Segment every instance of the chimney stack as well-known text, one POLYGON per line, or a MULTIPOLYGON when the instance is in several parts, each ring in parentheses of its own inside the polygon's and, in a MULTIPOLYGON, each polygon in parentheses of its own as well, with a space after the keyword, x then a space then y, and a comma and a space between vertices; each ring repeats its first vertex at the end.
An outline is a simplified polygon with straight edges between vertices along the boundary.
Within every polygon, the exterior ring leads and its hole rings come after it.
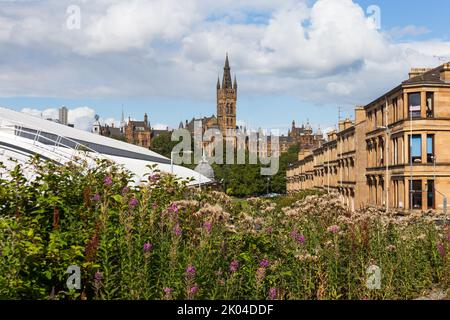
POLYGON ((410 72, 409 73, 409 79, 411 79, 415 77, 419 76, 427 72, 433 70, 429 68, 411 68, 410 72))
POLYGON ((441 71, 441 77, 440 75, 441 80, 446 82, 450 83, 450 62, 448 62, 444 64, 441 71))
POLYGON ((360 106, 357 106, 355 109, 355 124, 358 124, 364 121, 365 121, 366 114, 365 113, 364 107, 360 106))

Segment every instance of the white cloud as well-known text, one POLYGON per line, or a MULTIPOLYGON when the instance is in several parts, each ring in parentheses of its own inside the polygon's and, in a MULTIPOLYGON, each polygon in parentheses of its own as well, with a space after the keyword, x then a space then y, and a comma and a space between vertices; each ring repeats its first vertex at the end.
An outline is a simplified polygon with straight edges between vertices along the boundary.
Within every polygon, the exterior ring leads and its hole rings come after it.
MULTIPOLYGON (((68 116, 68 122, 74 124, 75 128, 82 130, 91 130, 94 120, 95 115, 95 111, 91 108, 87 107, 79 107, 74 109, 69 109, 68 116)), ((59 112, 57 108, 48 108, 43 110, 39 110, 34 108, 24 108, 20 111, 40 118, 47 119, 58 119, 59 115, 59 112)))
MULTIPOLYGON (((10 96, 88 97, 132 96, 137 97, 155 96, 213 100, 216 77, 222 66, 225 52, 229 52, 233 71, 237 73, 241 93, 258 94, 285 93, 318 103, 332 103, 355 104, 363 103, 404 79, 411 66, 434 66, 440 62, 434 56, 450 57, 450 42, 438 41, 398 43, 392 40, 392 32, 384 34, 371 26, 363 8, 350 0, 318 0, 312 4, 306 0, 251 0, 243 2, 228 0, 137 0, 123 1, 111 0, 79 1, 82 15, 82 29, 69 31, 65 28, 66 10, 69 2, 49 0, 44 2, 31 2, 25 6, 5 5, 0 8, 0 51, 2 55, 0 66, 0 94, 10 96)), ((394 29, 397 35, 419 35, 427 32, 426 28, 411 25, 394 29)))
POLYGON ((407 36, 418 36, 430 33, 431 31, 427 28, 423 26, 407 25, 409 26, 401 27, 396 27, 392 28, 389 32, 389 36, 390 35, 395 38, 401 38, 407 36))
POLYGON ((166 130, 168 127, 170 130, 170 126, 169 126, 165 124, 158 123, 154 125, 152 125, 152 129, 157 130, 166 130))

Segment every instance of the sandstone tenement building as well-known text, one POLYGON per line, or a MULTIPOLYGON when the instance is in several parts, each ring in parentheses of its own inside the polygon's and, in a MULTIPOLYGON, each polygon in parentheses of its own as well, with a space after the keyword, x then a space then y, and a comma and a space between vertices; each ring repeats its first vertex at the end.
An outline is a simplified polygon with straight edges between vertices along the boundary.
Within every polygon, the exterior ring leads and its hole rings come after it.
POLYGON ((371 205, 393 209, 420 210, 443 210, 445 200, 450 192, 450 62, 433 69, 412 69, 407 80, 367 105, 356 109, 355 121, 346 120, 339 123, 339 130, 328 134, 328 141, 322 146, 311 151, 299 153, 299 161, 291 166, 287 172, 287 189, 290 194, 305 189, 316 189, 339 192, 342 200, 352 210, 371 205))

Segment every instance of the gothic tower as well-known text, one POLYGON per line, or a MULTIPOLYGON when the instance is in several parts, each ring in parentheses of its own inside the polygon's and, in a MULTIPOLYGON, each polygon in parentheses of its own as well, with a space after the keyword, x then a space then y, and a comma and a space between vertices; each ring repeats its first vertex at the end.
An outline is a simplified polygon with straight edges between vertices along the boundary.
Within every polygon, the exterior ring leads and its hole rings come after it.
POLYGON ((217 88, 217 119, 220 130, 223 136, 226 136, 228 129, 235 133, 236 129, 236 113, 237 91, 237 85, 236 76, 234 79, 234 83, 232 83, 231 73, 229 64, 228 53, 226 57, 222 82, 222 85, 220 85, 220 81, 218 77, 217 88))

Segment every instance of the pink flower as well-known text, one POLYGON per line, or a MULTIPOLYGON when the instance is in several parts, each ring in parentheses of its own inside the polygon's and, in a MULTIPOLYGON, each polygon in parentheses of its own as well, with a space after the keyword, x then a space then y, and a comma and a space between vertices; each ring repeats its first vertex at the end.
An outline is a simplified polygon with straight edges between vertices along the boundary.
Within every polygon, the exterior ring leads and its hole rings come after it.
POLYGON ((437 243, 437 249, 440 255, 444 257, 446 253, 446 251, 444 245, 441 243, 437 243))
POLYGON ((275 288, 270 288, 269 291, 269 300, 275 300, 277 296, 277 289, 275 288))
POLYGON ((239 268, 239 264, 237 260, 233 260, 230 264, 230 271, 231 273, 235 273, 238 269, 239 268))
POLYGON ((130 189, 128 187, 124 187, 122 190, 122 195, 124 196, 128 193, 130 189))
POLYGON ((111 186, 113 183, 112 177, 110 176, 106 176, 104 180, 104 185, 109 186, 111 186))
POLYGON ((174 213, 178 213, 178 208, 177 204, 174 203, 170 206, 169 211, 170 211, 174 213))
POLYGON ((450 242, 450 235, 447 235, 447 241, 450 242))
POLYGON ((266 258, 264 258, 260 263, 260 267, 265 268, 267 268, 269 265, 269 260, 266 258))
POLYGON ((144 253, 145 251, 146 253, 151 251, 153 249, 153 245, 150 243, 145 243, 143 246, 144 253))
POLYGON ((291 232, 290 236, 295 240, 301 244, 304 244, 306 240, 304 236, 299 234, 296 230, 295 230, 291 232))
POLYGON ((138 200, 135 198, 133 198, 129 200, 129 206, 132 208, 136 207, 138 204, 138 200))
POLYGON ((193 265, 189 265, 186 269, 186 274, 188 278, 194 278, 196 274, 196 270, 194 266, 193 265))
POLYGON ((212 229, 213 223, 210 221, 205 221, 203 225, 204 229, 208 232, 206 233, 210 233, 212 229))
POLYGON ((273 228, 272 227, 268 227, 266 230, 267 233, 270 234, 273 232, 273 228))
POLYGON ((180 236, 182 235, 182 231, 181 227, 177 224, 173 229, 173 231, 176 236, 180 236))
POLYGON ((195 285, 191 287, 188 290, 188 299, 193 299, 196 294, 197 294, 199 290, 199 286, 197 285, 195 285))
POLYGON ((103 274, 104 273, 97 271, 94 276, 94 278, 95 282, 99 282, 103 280, 103 274))
POLYGON ((166 299, 170 299, 173 291, 172 288, 167 287, 166 286, 163 290, 166 299))
POLYGON ((99 193, 97 193, 93 196, 92 200, 96 202, 100 201, 101 197, 99 193))
POLYGON ((158 209, 158 205, 156 202, 152 204, 152 208, 153 210, 157 210, 158 209))

